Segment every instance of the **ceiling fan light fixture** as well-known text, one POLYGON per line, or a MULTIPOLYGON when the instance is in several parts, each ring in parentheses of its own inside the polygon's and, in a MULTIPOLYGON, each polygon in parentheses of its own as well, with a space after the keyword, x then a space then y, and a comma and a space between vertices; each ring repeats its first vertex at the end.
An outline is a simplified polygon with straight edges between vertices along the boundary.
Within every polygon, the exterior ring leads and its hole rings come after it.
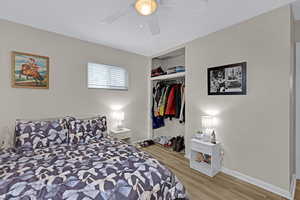
POLYGON ((137 0, 135 4, 135 8, 139 14, 143 15, 145 16, 150 15, 156 11, 158 6, 157 1, 155 0, 137 0))

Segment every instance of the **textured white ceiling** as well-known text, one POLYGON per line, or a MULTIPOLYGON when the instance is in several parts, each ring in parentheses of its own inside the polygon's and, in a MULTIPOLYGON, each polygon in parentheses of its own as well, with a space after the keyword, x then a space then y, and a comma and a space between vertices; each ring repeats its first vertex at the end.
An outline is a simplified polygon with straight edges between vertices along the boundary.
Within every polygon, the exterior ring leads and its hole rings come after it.
POLYGON ((147 17, 140 16, 135 12, 131 12, 112 24, 102 24, 101 20, 110 15, 134 2, 134 0, 25 0, 0 0, 0 18, 46 30, 105 45, 129 51, 148 56, 152 56, 168 49, 192 40, 198 37, 203 36, 240 22, 294 1, 295 0, 208 0, 207 4, 200 0, 164 0, 172 7, 160 7, 157 12, 161 29, 161 35, 152 36, 146 24, 147 17))

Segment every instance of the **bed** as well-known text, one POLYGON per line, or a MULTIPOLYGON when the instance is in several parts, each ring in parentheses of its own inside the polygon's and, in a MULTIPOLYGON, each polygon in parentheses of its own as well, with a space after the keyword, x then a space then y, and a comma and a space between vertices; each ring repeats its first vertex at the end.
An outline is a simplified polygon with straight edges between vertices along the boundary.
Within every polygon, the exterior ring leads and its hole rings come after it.
POLYGON ((63 125, 58 127, 57 125, 49 127, 49 121, 45 127, 45 124, 34 125, 35 128, 28 128, 28 122, 22 127, 17 123, 16 128, 16 132, 23 128, 23 132, 17 135, 16 148, 10 148, 0 151, 0 199, 8 199, 12 200, 17 199, 27 200, 32 199, 65 199, 69 200, 78 199, 124 200, 149 199, 166 200, 187 199, 185 188, 173 173, 161 163, 146 153, 132 146, 104 135, 106 128, 102 124, 100 129, 95 131, 90 120, 88 126, 80 125, 75 132, 76 136, 72 135, 72 127, 63 125), (91 134, 87 141, 82 143, 83 133, 87 133, 91 134), (34 141, 35 145, 27 146, 30 142, 27 141, 34 141), (53 139, 60 141, 56 145, 53 139), (101 137, 98 136, 101 129, 101 137), (53 131, 55 128, 60 131, 53 131), (49 143, 49 138, 53 140, 49 143), (64 133, 59 135, 57 132, 64 133), (25 137, 19 137, 25 134, 25 137), (66 129, 69 131, 61 131, 66 129), (69 143, 73 140, 72 144, 69 143))

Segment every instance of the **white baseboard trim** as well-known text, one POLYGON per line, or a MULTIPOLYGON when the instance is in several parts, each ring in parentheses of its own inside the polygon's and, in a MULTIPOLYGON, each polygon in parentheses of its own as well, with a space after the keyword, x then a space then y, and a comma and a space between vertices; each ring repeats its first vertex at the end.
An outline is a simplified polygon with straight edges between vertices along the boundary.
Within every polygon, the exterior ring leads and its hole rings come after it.
POLYGON ((291 190, 291 191, 285 190, 281 188, 265 182, 255 178, 249 176, 236 171, 225 168, 222 168, 222 172, 226 174, 234 177, 246 182, 257 186, 271 192, 286 198, 290 200, 293 200, 293 196, 292 192, 295 189, 292 189, 293 188, 295 188, 296 187, 292 185, 296 185, 296 180, 292 180, 291 187, 291 190))
POLYGON ((185 154, 185 158, 189 160, 190 160, 190 155, 185 154))

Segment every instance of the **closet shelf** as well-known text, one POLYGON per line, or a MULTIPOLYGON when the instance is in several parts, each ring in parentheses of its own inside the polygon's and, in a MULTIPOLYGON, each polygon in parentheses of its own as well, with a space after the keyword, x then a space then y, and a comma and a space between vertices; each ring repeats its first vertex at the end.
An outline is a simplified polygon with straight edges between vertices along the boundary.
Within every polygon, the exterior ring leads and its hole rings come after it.
POLYGON ((154 77, 151 78, 151 81, 165 80, 178 78, 181 77, 185 77, 186 72, 180 72, 176 73, 167 75, 165 75, 154 77))

